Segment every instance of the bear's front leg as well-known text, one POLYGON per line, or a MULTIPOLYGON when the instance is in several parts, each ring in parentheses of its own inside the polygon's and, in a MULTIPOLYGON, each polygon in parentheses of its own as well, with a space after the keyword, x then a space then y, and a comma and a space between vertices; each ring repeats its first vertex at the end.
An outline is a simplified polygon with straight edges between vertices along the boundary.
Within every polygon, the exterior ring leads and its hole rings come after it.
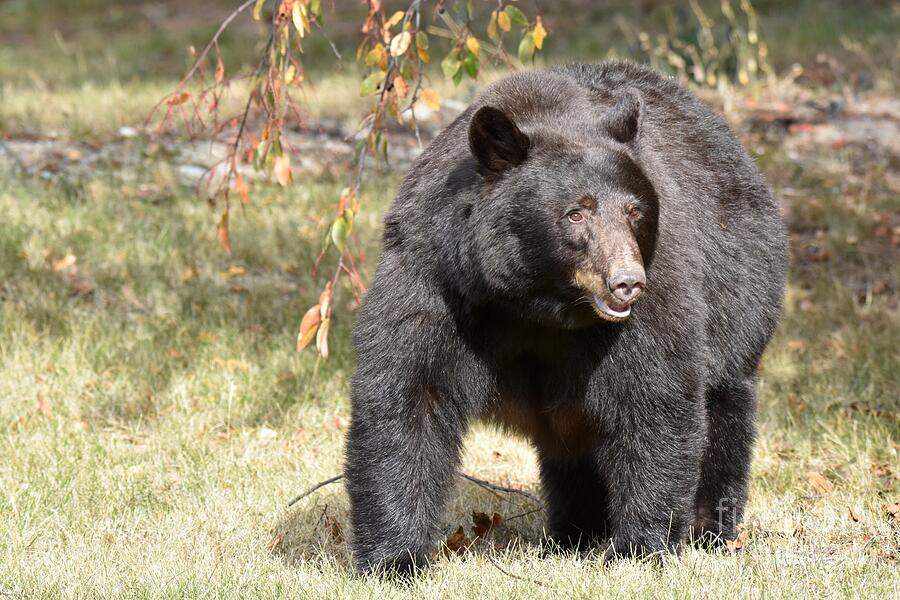
POLYGON ((694 500, 699 480, 706 421, 702 399, 698 395, 680 399, 665 397, 647 397, 623 399, 621 417, 605 437, 601 451, 601 459, 608 483, 608 506, 611 535, 609 542, 610 556, 645 556, 656 553, 675 551, 685 541, 694 517, 694 500))
POLYGON ((430 561, 433 543, 448 493, 452 486, 467 418, 451 396, 424 382, 420 370, 404 367, 385 368, 380 364, 377 369, 361 365, 354 379, 352 391, 352 423, 348 434, 345 473, 351 504, 354 558, 358 571, 365 572, 390 570, 405 574, 424 566, 430 561))

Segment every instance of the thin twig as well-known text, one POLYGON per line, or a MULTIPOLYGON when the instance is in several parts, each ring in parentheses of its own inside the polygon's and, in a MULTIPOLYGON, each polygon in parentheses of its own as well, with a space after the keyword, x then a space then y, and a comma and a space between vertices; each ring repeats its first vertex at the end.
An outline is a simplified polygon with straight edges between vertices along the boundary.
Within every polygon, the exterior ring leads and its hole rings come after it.
MULTIPOLYGON (((543 502, 538 498, 532 494, 526 491, 502 486, 482 480, 461 472, 457 472, 459 476, 479 486, 492 491, 499 491, 522 496, 530 500, 540 507, 533 512, 539 510, 545 510, 543 502)), ((318 483, 313 486, 293 499, 288 504, 289 508, 301 500, 307 497, 321 488, 343 479, 344 475, 340 474, 318 483)), ((511 518, 515 518, 531 513, 524 513, 511 518)))
POLYGON ((340 474, 331 478, 318 483, 314 486, 291 500, 288 504, 288 509, 301 500, 307 497, 321 488, 343 479, 343 474, 340 474))
POLYGON ((530 582, 535 584, 539 586, 545 586, 546 584, 544 581, 537 579, 526 577, 521 576, 511 573, 503 568, 489 555, 485 554, 485 558, 496 568, 502 573, 510 577, 518 580, 530 582))
POLYGON ((530 500, 539 506, 542 510, 545 509, 544 504, 539 498, 529 492, 522 490, 497 485, 484 480, 479 479, 464 473, 459 473, 460 476, 479 486, 489 490, 506 492, 524 497, 530 500))

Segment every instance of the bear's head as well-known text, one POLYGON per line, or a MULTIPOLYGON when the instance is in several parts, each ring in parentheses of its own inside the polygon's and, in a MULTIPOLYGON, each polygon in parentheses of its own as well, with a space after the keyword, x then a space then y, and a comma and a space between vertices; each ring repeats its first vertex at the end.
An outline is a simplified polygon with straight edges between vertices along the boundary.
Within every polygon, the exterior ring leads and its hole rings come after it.
POLYGON ((646 278, 655 245, 658 204, 656 192, 636 159, 644 106, 639 92, 630 88, 614 97, 605 109, 594 103, 563 106, 561 110, 517 114, 514 108, 483 105, 471 116, 468 132, 469 146, 479 171, 478 213, 475 228, 480 267, 489 286, 527 318, 552 326, 575 328, 597 324, 601 320, 616 322, 627 320, 645 288, 654 284, 646 278))

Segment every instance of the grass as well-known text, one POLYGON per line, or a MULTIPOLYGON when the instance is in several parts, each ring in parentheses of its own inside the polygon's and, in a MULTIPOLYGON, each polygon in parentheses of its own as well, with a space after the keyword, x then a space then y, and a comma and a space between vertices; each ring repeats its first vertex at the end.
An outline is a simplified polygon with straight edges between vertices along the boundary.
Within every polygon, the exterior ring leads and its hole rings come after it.
MULTIPOLYGON (((329 361, 292 350, 300 317, 322 286, 308 271, 326 229, 316 219, 331 209, 344 180, 306 177, 288 191, 262 186, 247 209, 232 214, 233 254, 223 254, 215 240, 215 214, 176 182, 166 156, 146 154, 138 165, 101 162, 89 177, 41 179, 0 169, 0 464, 0 597, 498 597, 847 597, 888 598, 900 595, 900 523, 885 507, 900 501, 900 372, 897 367, 899 263, 895 244, 873 232, 886 216, 897 219, 896 194, 885 177, 897 164, 853 147, 798 159, 751 133, 747 137, 784 205, 792 231, 793 260, 785 317, 764 361, 760 379, 760 430, 747 518, 748 546, 739 553, 689 551, 656 565, 627 560, 605 567, 591 557, 546 552, 542 516, 526 500, 459 481, 443 522, 445 535, 462 525, 471 537, 472 512, 500 513, 509 521, 465 554, 441 557, 430 571, 409 584, 354 577, 349 564, 346 496, 339 482, 287 509, 295 494, 339 472, 348 417, 348 380, 354 366, 348 339, 355 307, 349 288, 339 289, 329 361)), ((60 129, 73 139, 100 142, 122 125, 137 125, 176 74, 101 78, 92 66, 82 73, 7 80, 0 103, 0 131, 38 134, 60 129)), ((467 437, 463 471, 500 484, 539 490, 535 457, 526 442, 477 424, 467 437)), ((371 264, 377 253, 381 215, 400 179, 396 172, 371 175, 355 230, 371 264)), ((354 76, 339 73, 309 91, 313 112, 353 120, 356 99, 334 100, 354 76)), ((0 72, 16 64, 39 73, 36 45, 0 52, 0 72)), ((146 142, 135 138, 137 156, 146 142)))

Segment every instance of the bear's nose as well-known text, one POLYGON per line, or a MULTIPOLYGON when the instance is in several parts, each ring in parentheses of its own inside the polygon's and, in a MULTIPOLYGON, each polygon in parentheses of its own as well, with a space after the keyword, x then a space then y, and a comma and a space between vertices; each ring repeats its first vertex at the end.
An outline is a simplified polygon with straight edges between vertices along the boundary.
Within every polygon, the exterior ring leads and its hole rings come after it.
POLYGON ((646 282, 643 270, 625 269, 617 272, 609 279, 608 284, 609 289, 613 296, 624 303, 630 303, 637 299, 644 287, 646 282))

